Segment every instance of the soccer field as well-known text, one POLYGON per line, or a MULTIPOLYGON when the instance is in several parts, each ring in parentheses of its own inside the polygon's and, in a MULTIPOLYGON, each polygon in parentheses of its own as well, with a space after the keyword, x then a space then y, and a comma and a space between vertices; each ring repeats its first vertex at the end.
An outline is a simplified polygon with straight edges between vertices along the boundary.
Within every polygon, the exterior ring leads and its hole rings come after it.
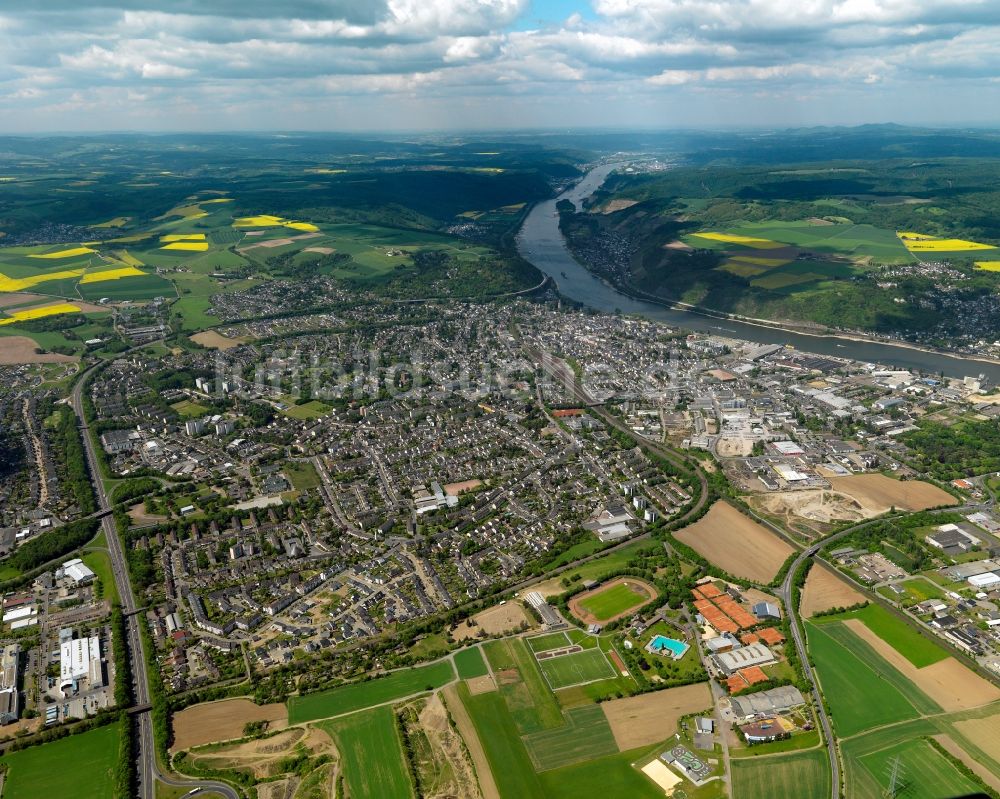
POLYGON ((617 673, 599 649, 588 649, 574 654, 538 661, 539 666, 550 686, 554 690, 593 681, 616 677, 617 673))
POLYGON ((580 603, 582 608, 588 612, 601 622, 614 618, 649 601, 649 594, 636 584, 636 580, 619 583, 599 591, 580 603))

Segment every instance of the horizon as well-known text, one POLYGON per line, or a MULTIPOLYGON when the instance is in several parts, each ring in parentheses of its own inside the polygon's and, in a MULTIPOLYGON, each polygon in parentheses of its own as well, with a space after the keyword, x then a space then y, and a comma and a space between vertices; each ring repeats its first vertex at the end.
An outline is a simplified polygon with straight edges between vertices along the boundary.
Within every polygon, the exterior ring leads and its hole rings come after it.
POLYGON ((789 14, 782 0, 722 0, 708 6, 677 0, 404 0, 301 0, 279 10, 251 2, 177 2, 164 9, 153 0, 107 0, 80 10, 64 0, 44 0, 31 8, 0 11, 0 62, 7 67, 0 81, 0 134, 272 131, 273 114, 280 112, 288 130, 307 132, 465 132, 602 128, 609 117, 629 129, 768 129, 892 123, 936 127, 1000 126, 1000 85, 996 52, 1000 10, 985 0, 926 0, 922 2, 823 0, 789 14))

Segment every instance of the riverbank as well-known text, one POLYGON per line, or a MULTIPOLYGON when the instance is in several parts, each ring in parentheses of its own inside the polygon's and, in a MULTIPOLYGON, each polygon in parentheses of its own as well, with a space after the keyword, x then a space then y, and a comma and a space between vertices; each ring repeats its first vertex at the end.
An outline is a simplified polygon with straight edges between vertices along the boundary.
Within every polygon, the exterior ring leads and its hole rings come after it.
POLYGON ((994 384, 1000 384, 1000 360, 959 354, 906 342, 888 342, 861 334, 827 333, 814 329, 800 329, 763 319, 747 318, 624 291, 598 278, 573 257, 560 230, 556 203, 563 198, 578 203, 598 189, 617 164, 603 164, 589 171, 572 187, 557 198, 536 204, 526 216, 516 239, 520 255, 552 278, 560 294, 568 300, 599 311, 641 316, 685 329, 767 344, 779 344, 816 354, 880 364, 930 374, 941 374, 957 378, 984 373, 994 384))
POLYGON ((779 322, 715 310, 679 301, 666 300, 631 287, 625 287, 608 284, 626 296, 660 305, 668 309, 680 310, 723 321, 734 321, 753 326, 769 328, 799 335, 827 339, 835 339, 863 343, 872 343, 904 348, 959 360, 1000 366, 1000 359, 979 355, 969 355, 919 344, 903 340, 881 338, 861 332, 847 333, 818 332, 809 323, 779 322))

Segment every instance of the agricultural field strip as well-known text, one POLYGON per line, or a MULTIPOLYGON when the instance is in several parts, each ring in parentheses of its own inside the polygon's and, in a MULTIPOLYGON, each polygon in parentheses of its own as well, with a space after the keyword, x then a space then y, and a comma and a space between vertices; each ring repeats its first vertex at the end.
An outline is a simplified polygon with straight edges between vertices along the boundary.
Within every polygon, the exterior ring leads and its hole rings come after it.
POLYGON ((329 733, 336 741, 338 750, 345 763, 345 777, 353 799, 407 799, 413 796, 413 787, 404 766, 404 757, 392 709, 388 707, 379 707, 338 719, 321 721, 316 725, 329 733))
POLYGON ((370 680, 347 684, 324 692, 291 697, 288 702, 289 723, 293 724, 348 715, 376 707, 391 704, 426 693, 429 686, 433 691, 458 680, 450 657, 425 665, 393 672, 370 680))
POLYGON ((846 650, 855 656, 884 681, 894 687, 914 708, 922 716, 940 714, 945 710, 925 694, 870 646, 846 626, 840 623, 824 626, 824 631, 846 650))
POLYGON ((564 711, 565 726, 523 736, 524 745, 538 772, 544 771, 619 752, 614 736, 601 707, 597 705, 589 705, 564 711))
POLYGON ((825 751, 814 751, 734 760, 732 764, 733 795, 738 799, 768 799, 772 797, 793 796, 799 799, 822 799, 830 795, 830 776, 828 762, 825 751))
POLYGON ((845 738, 887 724, 917 718, 918 712, 898 689, 879 677, 869 666, 836 640, 811 622, 806 622, 809 653, 818 673, 819 682, 830 709, 833 724, 839 738, 845 738))

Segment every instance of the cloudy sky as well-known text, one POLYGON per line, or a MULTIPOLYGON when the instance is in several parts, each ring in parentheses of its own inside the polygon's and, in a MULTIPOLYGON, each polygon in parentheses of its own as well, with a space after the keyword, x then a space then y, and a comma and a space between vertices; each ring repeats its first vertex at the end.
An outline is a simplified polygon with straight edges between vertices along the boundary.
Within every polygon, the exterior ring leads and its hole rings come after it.
POLYGON ((1000 124, 1000 0, 0 0, 0 132, 127 130, 398 130, 506 128, 760 126, 893 122, 927 124, 1000 124))

